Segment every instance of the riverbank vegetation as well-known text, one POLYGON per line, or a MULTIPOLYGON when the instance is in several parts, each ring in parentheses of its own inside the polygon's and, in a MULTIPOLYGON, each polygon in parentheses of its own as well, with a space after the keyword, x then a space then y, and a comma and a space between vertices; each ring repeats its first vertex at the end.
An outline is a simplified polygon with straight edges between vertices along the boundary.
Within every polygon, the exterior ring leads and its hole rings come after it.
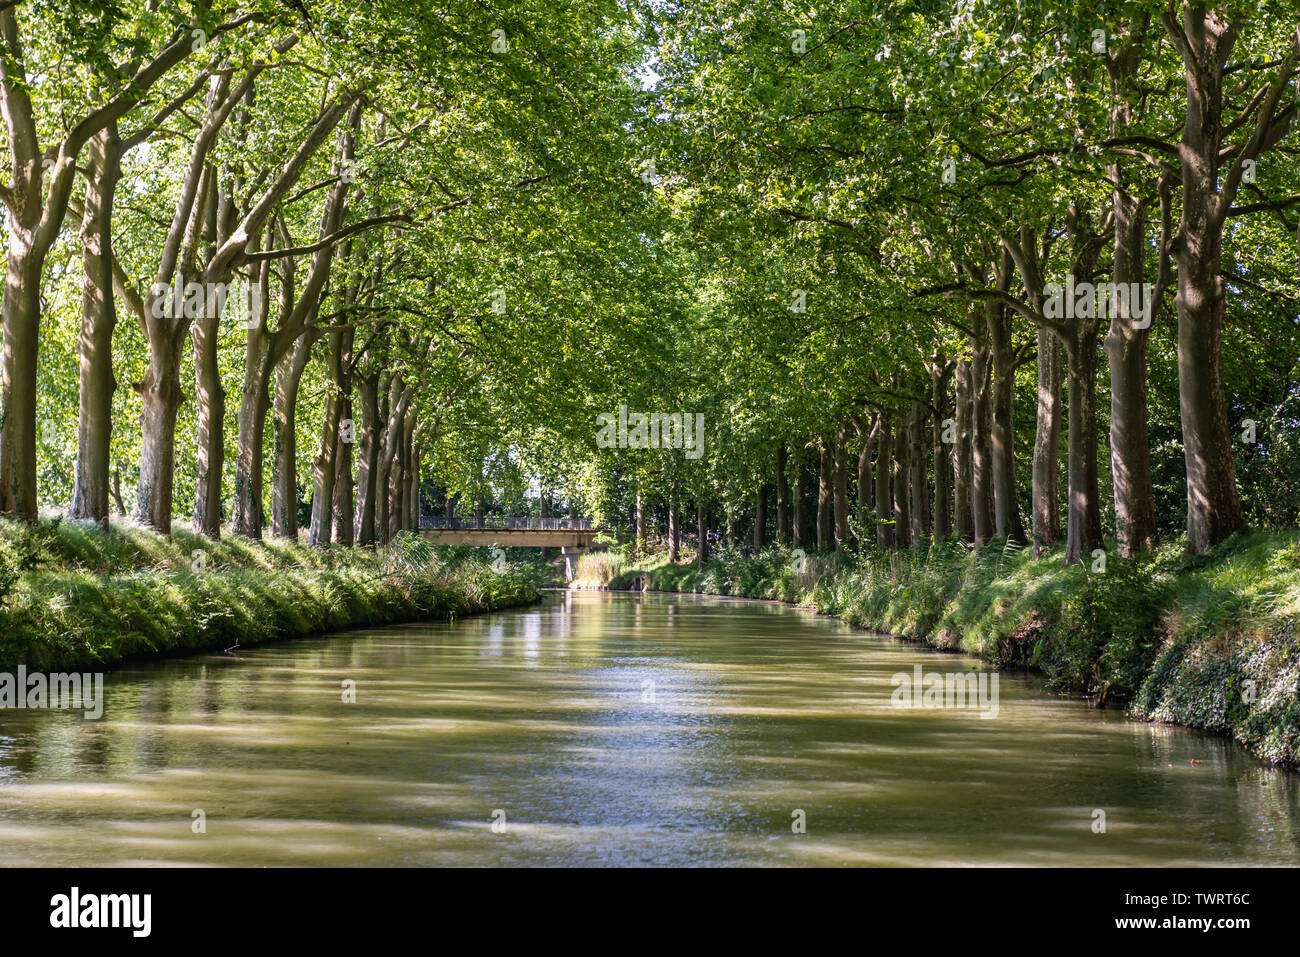
POLYGON ((1104 565, 1035 560, 1028 551, 994 541, 976 550, 951 540, 923 551, 808 556, 773 547, 749 558, 730 548, 704 563, 670 564, 665 551, 639 558, 619 552, 583 558, 576 585, 740 596, 803 604, 871 630, 979 656, 997 666, 1040 670, 1054 690, 1092 696, 1108 706, 1125 706, 1135 716, 1231 734, 1265 760, 1300 767, 1300 533, 1258 532, 1233 537, 1201 555, 1189 556, 1180 541, 1129 559, 1112 557, 1104 565))
POLYGON ((222 649, 366 625, 456 617, 534 602, 550 576, 544 566, 527 563, 489 565, 475 550, 435 548, 415 536, 398 536, 385 549, 319 549, 280 540, 260 542, 228 537, 217 542, 179 529, 171 537, 128 523, 104 530, 93 524, 53 520, 26 527, 0 521, 0 671, 12 672, 20 663, 35 671, 102 670, 129 659, 190 651, 222 649))

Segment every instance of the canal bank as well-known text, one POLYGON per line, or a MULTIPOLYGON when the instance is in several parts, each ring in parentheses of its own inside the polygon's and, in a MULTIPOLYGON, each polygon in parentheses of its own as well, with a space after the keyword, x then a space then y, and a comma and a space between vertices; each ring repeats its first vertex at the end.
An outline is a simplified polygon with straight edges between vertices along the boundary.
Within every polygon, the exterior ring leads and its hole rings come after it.
POLYGON ((975 551, 950 542, 923 553, 820 555, 774 549, 744 559, 733 550, 705 564, 670 564, 662 554, 635 561, 618 555, 593 556, 580 567, 580 583, 613 587, 740 596, 804 605, 872 631, 946 650, 969 652, 999 668, 1040 671, 1056 692, 1087 696, 1139 719, 1171 723, 1231 736, 1265 761, 1293 768, 1300 764, 1300 535, 1290 530, 1236 536, 1202 556, 1187 557, 1178 542, 1132 560, 1108 554, 1085 565, 1065 565, 1058 550, 1035 560, 1028 551, 994 543, 975 551))
POLYGON ((0 672, 13 672, 20 664, 30 671, 99 671, 139 659, 214 649, 224 650, 352 628, 424 620, 452 619, 537 602, 543 572, 528 565, 493 568, 473 549, 435 549, 415 536, 400 536, 384 548, 314 548, 284 540, 257 541, 229 536, 216 541, 178 529, 169 537, 127 522, 104 530, 90 524, 51 520, 30 527, 0 521, 0 672))

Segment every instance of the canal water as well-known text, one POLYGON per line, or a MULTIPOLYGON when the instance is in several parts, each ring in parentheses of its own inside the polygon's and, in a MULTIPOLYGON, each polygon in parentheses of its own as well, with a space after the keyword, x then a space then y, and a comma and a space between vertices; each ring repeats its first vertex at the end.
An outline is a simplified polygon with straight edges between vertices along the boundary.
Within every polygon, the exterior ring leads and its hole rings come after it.
POLYGON ((1035 677, 999 674, 996 709, 958 698, 904 701, 904 678, 985 672, 981 663, 867 634, 796 608, 724 599, 584 592, 552 594, 541 606, 462 621, 398 626, 138 665, 105 676, 103 718, 89 721, 78 711, 0 710, 0 865, 1167 865, 1300 863, 1300 775, 1268 768, 1227 740, 1181 729, 1140 723, 1047 693, 1035 677))

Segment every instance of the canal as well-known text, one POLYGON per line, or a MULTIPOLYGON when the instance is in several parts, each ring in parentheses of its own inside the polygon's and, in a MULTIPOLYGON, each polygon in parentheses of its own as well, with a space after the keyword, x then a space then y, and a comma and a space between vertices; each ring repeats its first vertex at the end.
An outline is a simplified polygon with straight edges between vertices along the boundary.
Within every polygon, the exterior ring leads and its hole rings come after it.
POLYGON ((1268 768, 1227 739, 1141 722, 1047 693, 1035 676, 999 674, 996 707, 898 707, 902 676, 986 672, 975 659, 931 652, 780 605, 692 597, 578 592, 551 594, 541 606, 468 620, 391 627, 136 665, 105 676, 103 718, 93 721, 74 711, 0 711, 0 863, 7 865, 1167 865, 1300 863, 1300 775, 1268 768))

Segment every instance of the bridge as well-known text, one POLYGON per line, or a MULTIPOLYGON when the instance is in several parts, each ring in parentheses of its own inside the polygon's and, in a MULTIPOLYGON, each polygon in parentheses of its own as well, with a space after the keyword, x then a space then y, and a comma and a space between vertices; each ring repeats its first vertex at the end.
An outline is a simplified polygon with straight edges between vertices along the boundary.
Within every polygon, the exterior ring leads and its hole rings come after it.
POLYGON ((565 562, 566 577, 571 580, 574 576, 578 556, 593 545, 595 538, 603 532, 613 534, 607 530, 596 527, 586 518, 546 518, 485 516, 481 519, 437 516, 421 516, 420 535, 436 544, 509 547, 559 547, 565 562))

